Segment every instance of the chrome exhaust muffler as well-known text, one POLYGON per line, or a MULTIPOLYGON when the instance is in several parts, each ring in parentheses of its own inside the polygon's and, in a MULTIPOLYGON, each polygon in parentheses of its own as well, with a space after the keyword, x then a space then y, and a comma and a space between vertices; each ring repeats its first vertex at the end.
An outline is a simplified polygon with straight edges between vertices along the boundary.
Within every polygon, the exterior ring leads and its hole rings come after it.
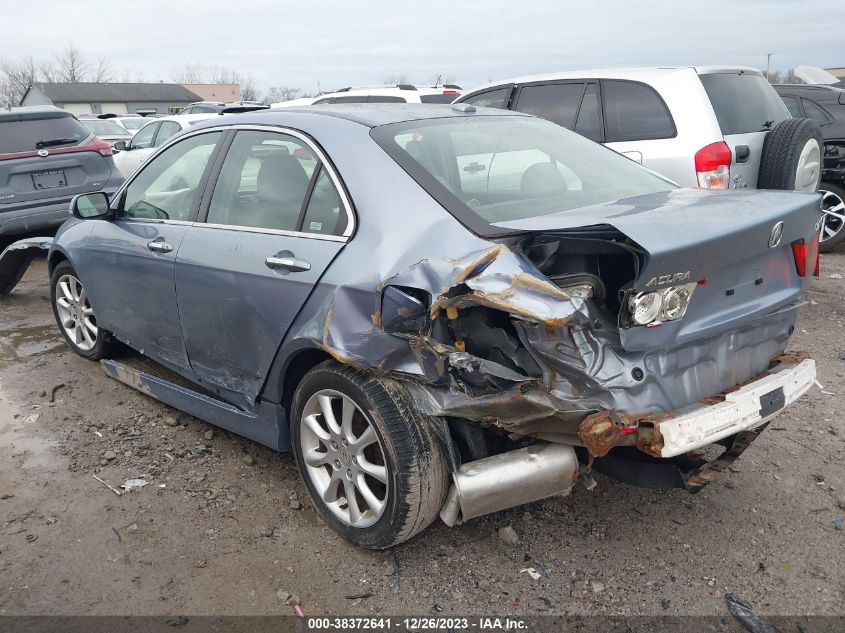
POLYGON ((573 447, 567 445, 547 443, 538 443, 527 447, 463 464, 453 475, 453 482, 440 513, 441 519, 450 527, 469 519, 557 495, 563 496, 568 495, 574 485, 579 463, 573 447))

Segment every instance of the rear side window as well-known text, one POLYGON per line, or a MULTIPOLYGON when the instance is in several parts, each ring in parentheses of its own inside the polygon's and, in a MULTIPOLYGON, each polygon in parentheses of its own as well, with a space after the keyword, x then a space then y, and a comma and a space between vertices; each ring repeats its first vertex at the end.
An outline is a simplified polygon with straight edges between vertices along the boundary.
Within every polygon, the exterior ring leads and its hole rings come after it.
POLYGON ((82 124, 71 116, 64 116, 56 118, 32 119, 12 121, 6 120, 0 120, 0 154, 7 154, 33 151, 42 147, 48 148, 69 147, 77 144, 91 135, 90 131, 82 124))
POLYGON ((534 115, 570 129, 574 128, 577 113, 584 93, 585 85, 580 83, 572 83, 526 86, 521 88, 514 110, 534 115))
POLYGON ((711 102, 723 135, 742 134, 767 130, 780 121, 790 118, 788 109, 772 87, 762 76, 754 74, 716 73, 699 76, 711 102))
POLYGON ((671 138, 675 136, 676 132, 673 120, 666 106, 655 90, 644 84, 637 82, 613 80, 604 80, 602 86, 606 125, 606 142, 614 142, 671 138))
POLYGON ((832 118, 821 106, 810 100, 806 99, 802 99, 804 111, 805 111, 806 117, 814 121, 820 125, 823 125, 832 122, 832 118))
POLYGON ((473 96, 461 102, 470 104, 481 107, 505 108, 507 105, 506 101, 509 96, 511 91, 511 86, 481 93, 473 96))
POLYGON ((367 103, 368 96, 362 95, 360 96, 348 96, 336 97, 332 99, 332 102, 337 104, 342 103, 367 103))

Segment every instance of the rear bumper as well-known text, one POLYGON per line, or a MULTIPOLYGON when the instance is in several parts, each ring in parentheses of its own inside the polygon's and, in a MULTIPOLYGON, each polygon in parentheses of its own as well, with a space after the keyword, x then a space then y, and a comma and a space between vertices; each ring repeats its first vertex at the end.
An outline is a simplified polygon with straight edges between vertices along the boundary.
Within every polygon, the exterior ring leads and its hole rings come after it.
POLYGON ((724 394, 724 400, 715 404, 702 405, 671 418, 659 421, 659 432, 663 442, 659 457, 667 458, 677 456, 703 447, 735 434, 757 427, 767 422, 809 390, 816 378, 815 362, 810 358, 794 364, 782 363, 757 379, 734 391, 724 394))

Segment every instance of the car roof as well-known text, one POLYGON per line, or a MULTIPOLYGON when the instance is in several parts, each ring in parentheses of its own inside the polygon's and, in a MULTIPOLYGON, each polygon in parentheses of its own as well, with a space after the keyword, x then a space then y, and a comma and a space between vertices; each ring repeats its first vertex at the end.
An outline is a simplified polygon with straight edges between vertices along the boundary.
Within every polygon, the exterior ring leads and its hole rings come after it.
MULTIPOLYGON (((325 104, 310 106, 270 109, 238 114, 225 115, 225 119, 214 117, 214 123, 235 125, 242 124, 293 125, 291 119, 296 115, 312 115, 338 118, 369 127, 376 127, 384 125, 419 120, 453 118, 473 116, 531 116, 523 113, 480 107, 469 113, 456 110, 449 104, 424 104, 412 103, 400 104, 368 103, 366 104, 325 104)), ((211 126, 202 124, 196 127, 211 126)))
MULTIPOLYGON (((563 71, 517 77, 489 83, 472 89, 472 93, 510 84, 518 84, 571 79, 609 79, 638 80, 647 81, 675 73, 692 70, 699 74, 707 74, 740 72, 761 75, 760 71, 756 68, 736 66, 712 66, 676 66, 654 67, 609 68, 563 71)), ((470 91, 464 91, 463 97, 469 96, 470 91)))
POLYGON ((70 112, 53 106, 46 106, 40 105, 38 106, 17 106, 9 108, 0 108, 0 119, 23 120, 70 117, 74 116, 70 112))
POLYGON ((845 91, 841 88, 835 86, 819 84, 777 84, 773 86, 777 90, 784 90, 794 91, 798 90, 819 91, 825 91, 837 94, 845 91))
POLYGON ((155 121, 159 122, 166 121, 174 121, 183 124, 189 124, 195 121, 203 120, 220 116, 215 113, 195 113, 197 114, 172 115, 154 118, 149 118, 150 122, 155 121))

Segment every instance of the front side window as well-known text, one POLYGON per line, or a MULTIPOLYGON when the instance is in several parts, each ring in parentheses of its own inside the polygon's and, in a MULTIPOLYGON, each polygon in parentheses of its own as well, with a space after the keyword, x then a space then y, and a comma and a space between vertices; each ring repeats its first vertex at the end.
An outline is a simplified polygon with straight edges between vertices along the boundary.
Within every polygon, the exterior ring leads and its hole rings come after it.
POLYGON ((153 147, 153 140, 160 123, 156 122, 153 122, 140 129, 133 137, 131 140, 130 145, 132 149, 145 149, 153 147))
POLYGON ((511 91, 511 86, 497 89, 481 93, 468 98, 461 103, 468 103, 480 107, 507 108, 507 100, 511 91))
POLYGON ((602 87, 606 124, 606 142, 615 142, 672 138, 676 132, 672 118, 667 108, 655 90, 648 86, 638 82, 614 80, 603 80, 602 87))
POLYGON ((337 228, 345 229, 346 217, 341 208, 337 191, 314 153, 307 144, 292 136, 280 133, 256 131, 239 131, 225 158, 211 201, 207 218, 207 223, 288 231, 300 231, 327 234, 337 234, 337 228))
POLYGON ((463 118, 433 119, 385 125, 372 129, 371 135, 427 192, 464 224, 481 234, 489 233, 493 224, 580 209, 583 214, 586 207, 629 197, 672 190, 675 186, 615 152, 552 123, 529 117, 476 116, 463 118))
POLYGON ((525 86, 521 88, 514 110, 534 115, 553 122, 569 129, 574 129, 575 121, 585 88, 584 82, 525 86))
POLYGON ((122 207, 118 212, 118 217, 128 219, 151 219, 188 221, 197 198, 201 180, 216 144, 223 132, 211 132, 194 136, 179 142, 168 148, 147 164, 127 188, 124 197, 122 207))

